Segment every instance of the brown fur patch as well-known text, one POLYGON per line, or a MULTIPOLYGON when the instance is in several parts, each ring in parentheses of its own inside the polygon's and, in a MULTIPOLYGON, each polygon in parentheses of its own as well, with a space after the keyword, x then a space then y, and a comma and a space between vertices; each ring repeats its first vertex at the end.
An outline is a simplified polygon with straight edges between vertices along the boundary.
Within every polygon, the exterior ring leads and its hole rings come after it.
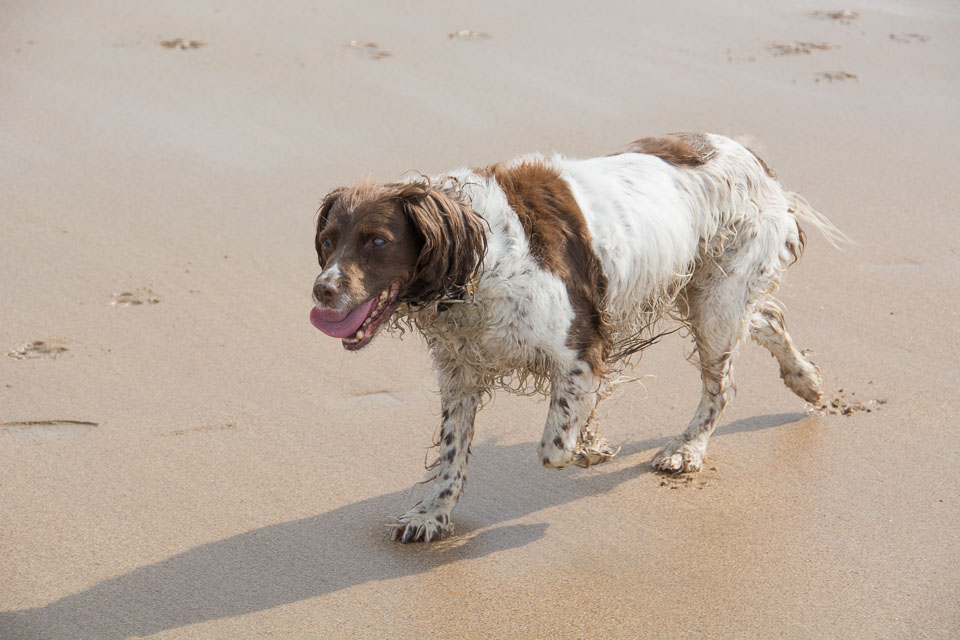
POLYGON ((604 315, 607 281, 599 261, 592 248, 590 234, 582 212, 569 187, 558 171, 539 162, 526 162, 508 169, 497 164, 487 169, 503 190, 511 207, 516 213, 527 237, 531 252, 538 264, 557 275, 564 282, 575 313, 575 319, 568 338, 568 346, 577 350, 579 357, 587 362, 596 375, 602 375, 609 346, 611 329, 604 315))
POLYGON ((478 276, 487 248, 487 242, 482 217, 461 201, 457 193, 435 187, 428 180, 395 185, 397 196, 424 242, 420 254, 414 279, 407 291, 400 298, 417 305, 449 298, 461 299, 472 281, 478 276))
POLYGON ((661 136, 642 138, 634 141, 618 152, 610 155, 617 155, 621 153, 640 153, 655 156, 674 166, 698 167, 704 164, 715 154, 716 150, 710 143, 706 135, 702 133, 672 133, 661 136))

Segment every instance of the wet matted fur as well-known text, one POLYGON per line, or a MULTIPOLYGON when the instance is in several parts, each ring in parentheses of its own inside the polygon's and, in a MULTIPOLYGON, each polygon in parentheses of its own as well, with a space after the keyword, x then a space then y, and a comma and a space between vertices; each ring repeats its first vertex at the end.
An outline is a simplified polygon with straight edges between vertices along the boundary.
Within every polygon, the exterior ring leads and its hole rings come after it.
POLYGON ((315 238, 321 269, 314 286, 313 324, 352 350, 366 346, 381 326, 420 331, 430 348, 440 386, 442 418, 432 494, 398 519, 392 533, 400 541, 435 540, 452 530, 450 515, 463 490, 476 413, 486 395, 499 388, 551 396, 538 456, 543 467, 554 468, 601 463, 615 454, 590 425, 594 409, 630 356, 655 340, 657 323, 667 318, 690 329, 704 388, 689 427, 655 454, 653 466, 668 473, 700 470, 709 439, 732 392, 732 357, 747 334, 777 357, 785 384, 803 399, 816 404, 821 398, 819 369, 795 347, 787 331, 782 309, 772 297, 784 270, 801 256, 805 239, 800 223, 819 230, 833 243, 843 235, 799 196, 783 189, 768 166, 750 150, 722 135, 686 133, 639 139, 612 155, 584 160, 535 154, 481 169, 462 169, 432 178, 419 177, 384 185, 366 181, 332 191, 322 202, 315 238))

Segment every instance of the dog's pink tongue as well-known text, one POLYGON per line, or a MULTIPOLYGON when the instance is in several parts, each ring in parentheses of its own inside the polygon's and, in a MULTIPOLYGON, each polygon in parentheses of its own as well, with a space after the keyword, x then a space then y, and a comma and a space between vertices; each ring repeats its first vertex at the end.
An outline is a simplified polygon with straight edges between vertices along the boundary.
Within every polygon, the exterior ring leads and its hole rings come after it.
POLYGON ((337 338, 344 338, 356 332, 373 309, 378 300, 375 296, 369 301, 356 307, 348 313, 343 313, 331 311, 321 311, 315 307, 311 310, 310 317, 311 323, 318 329, 329 336, 337 338))

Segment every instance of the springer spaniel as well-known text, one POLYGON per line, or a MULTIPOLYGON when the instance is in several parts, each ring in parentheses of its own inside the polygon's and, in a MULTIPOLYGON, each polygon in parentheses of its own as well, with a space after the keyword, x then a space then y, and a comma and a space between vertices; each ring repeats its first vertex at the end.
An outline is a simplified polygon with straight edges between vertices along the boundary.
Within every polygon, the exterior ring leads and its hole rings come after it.
POLYGON ((733 391, 731 358, 747 333, 777 358, 784 383, 801 398, 816 405, 821 399, 820 369, 792 344, 780 305, 772 297, 784 270, 801 256, 806 238, 799 222, 820 230, 834 244, 844 235, 798 195, 784 190, 766 164, 747 148, 721 135, 681 133, 637 140, 616 154, 584 160, 534 154, 494 166, 384 184, 365 181, 329 192, 319 211, 315 242, 321 270, 313 289, 312 325, 353 351, 367 346, 382 326, 415 328, 426 338, 439 380, 442 418, 432 495, 399 518, 392 531, 401 542, 437 540, 452 530, 450 515, 463 489, 476 413, 485 395, 497 388, 548 393, 551 399, 538 457, 543 466, 556 469, 600 463, 616 454, 589 424, 595 408, 631 355, 656 340, 655 323, 667 317, 687 327, 695 340, 703 386, 700 402, 688 427, 655 455, 652 466, 664 472, 691 472, 701 469, 710 437, 733 391))

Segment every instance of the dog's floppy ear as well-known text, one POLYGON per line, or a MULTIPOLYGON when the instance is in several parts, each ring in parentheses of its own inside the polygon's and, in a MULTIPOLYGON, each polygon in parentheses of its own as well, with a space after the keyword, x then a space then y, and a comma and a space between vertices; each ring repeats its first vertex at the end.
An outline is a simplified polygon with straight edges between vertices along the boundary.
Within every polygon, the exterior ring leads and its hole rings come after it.
POLYGON ((486 237, 481 216, 460 201, 454 192, 433 186, 428 180, 395 185, 400 205, 423 240, 413 279, 401 296, 404 301, 421 304, 451 298, 462 298, 468 285, 478 272, 487 249, 486 237))
POLYGON ((329 192, 324 198, 318 211, 318 216, 316 224, 315 241, 315 247, 319 262, 321 259, 321 248, 319 238, 320 233, 322 232, 327 223, 330 211, 345 189, 341 187, 329 192))

